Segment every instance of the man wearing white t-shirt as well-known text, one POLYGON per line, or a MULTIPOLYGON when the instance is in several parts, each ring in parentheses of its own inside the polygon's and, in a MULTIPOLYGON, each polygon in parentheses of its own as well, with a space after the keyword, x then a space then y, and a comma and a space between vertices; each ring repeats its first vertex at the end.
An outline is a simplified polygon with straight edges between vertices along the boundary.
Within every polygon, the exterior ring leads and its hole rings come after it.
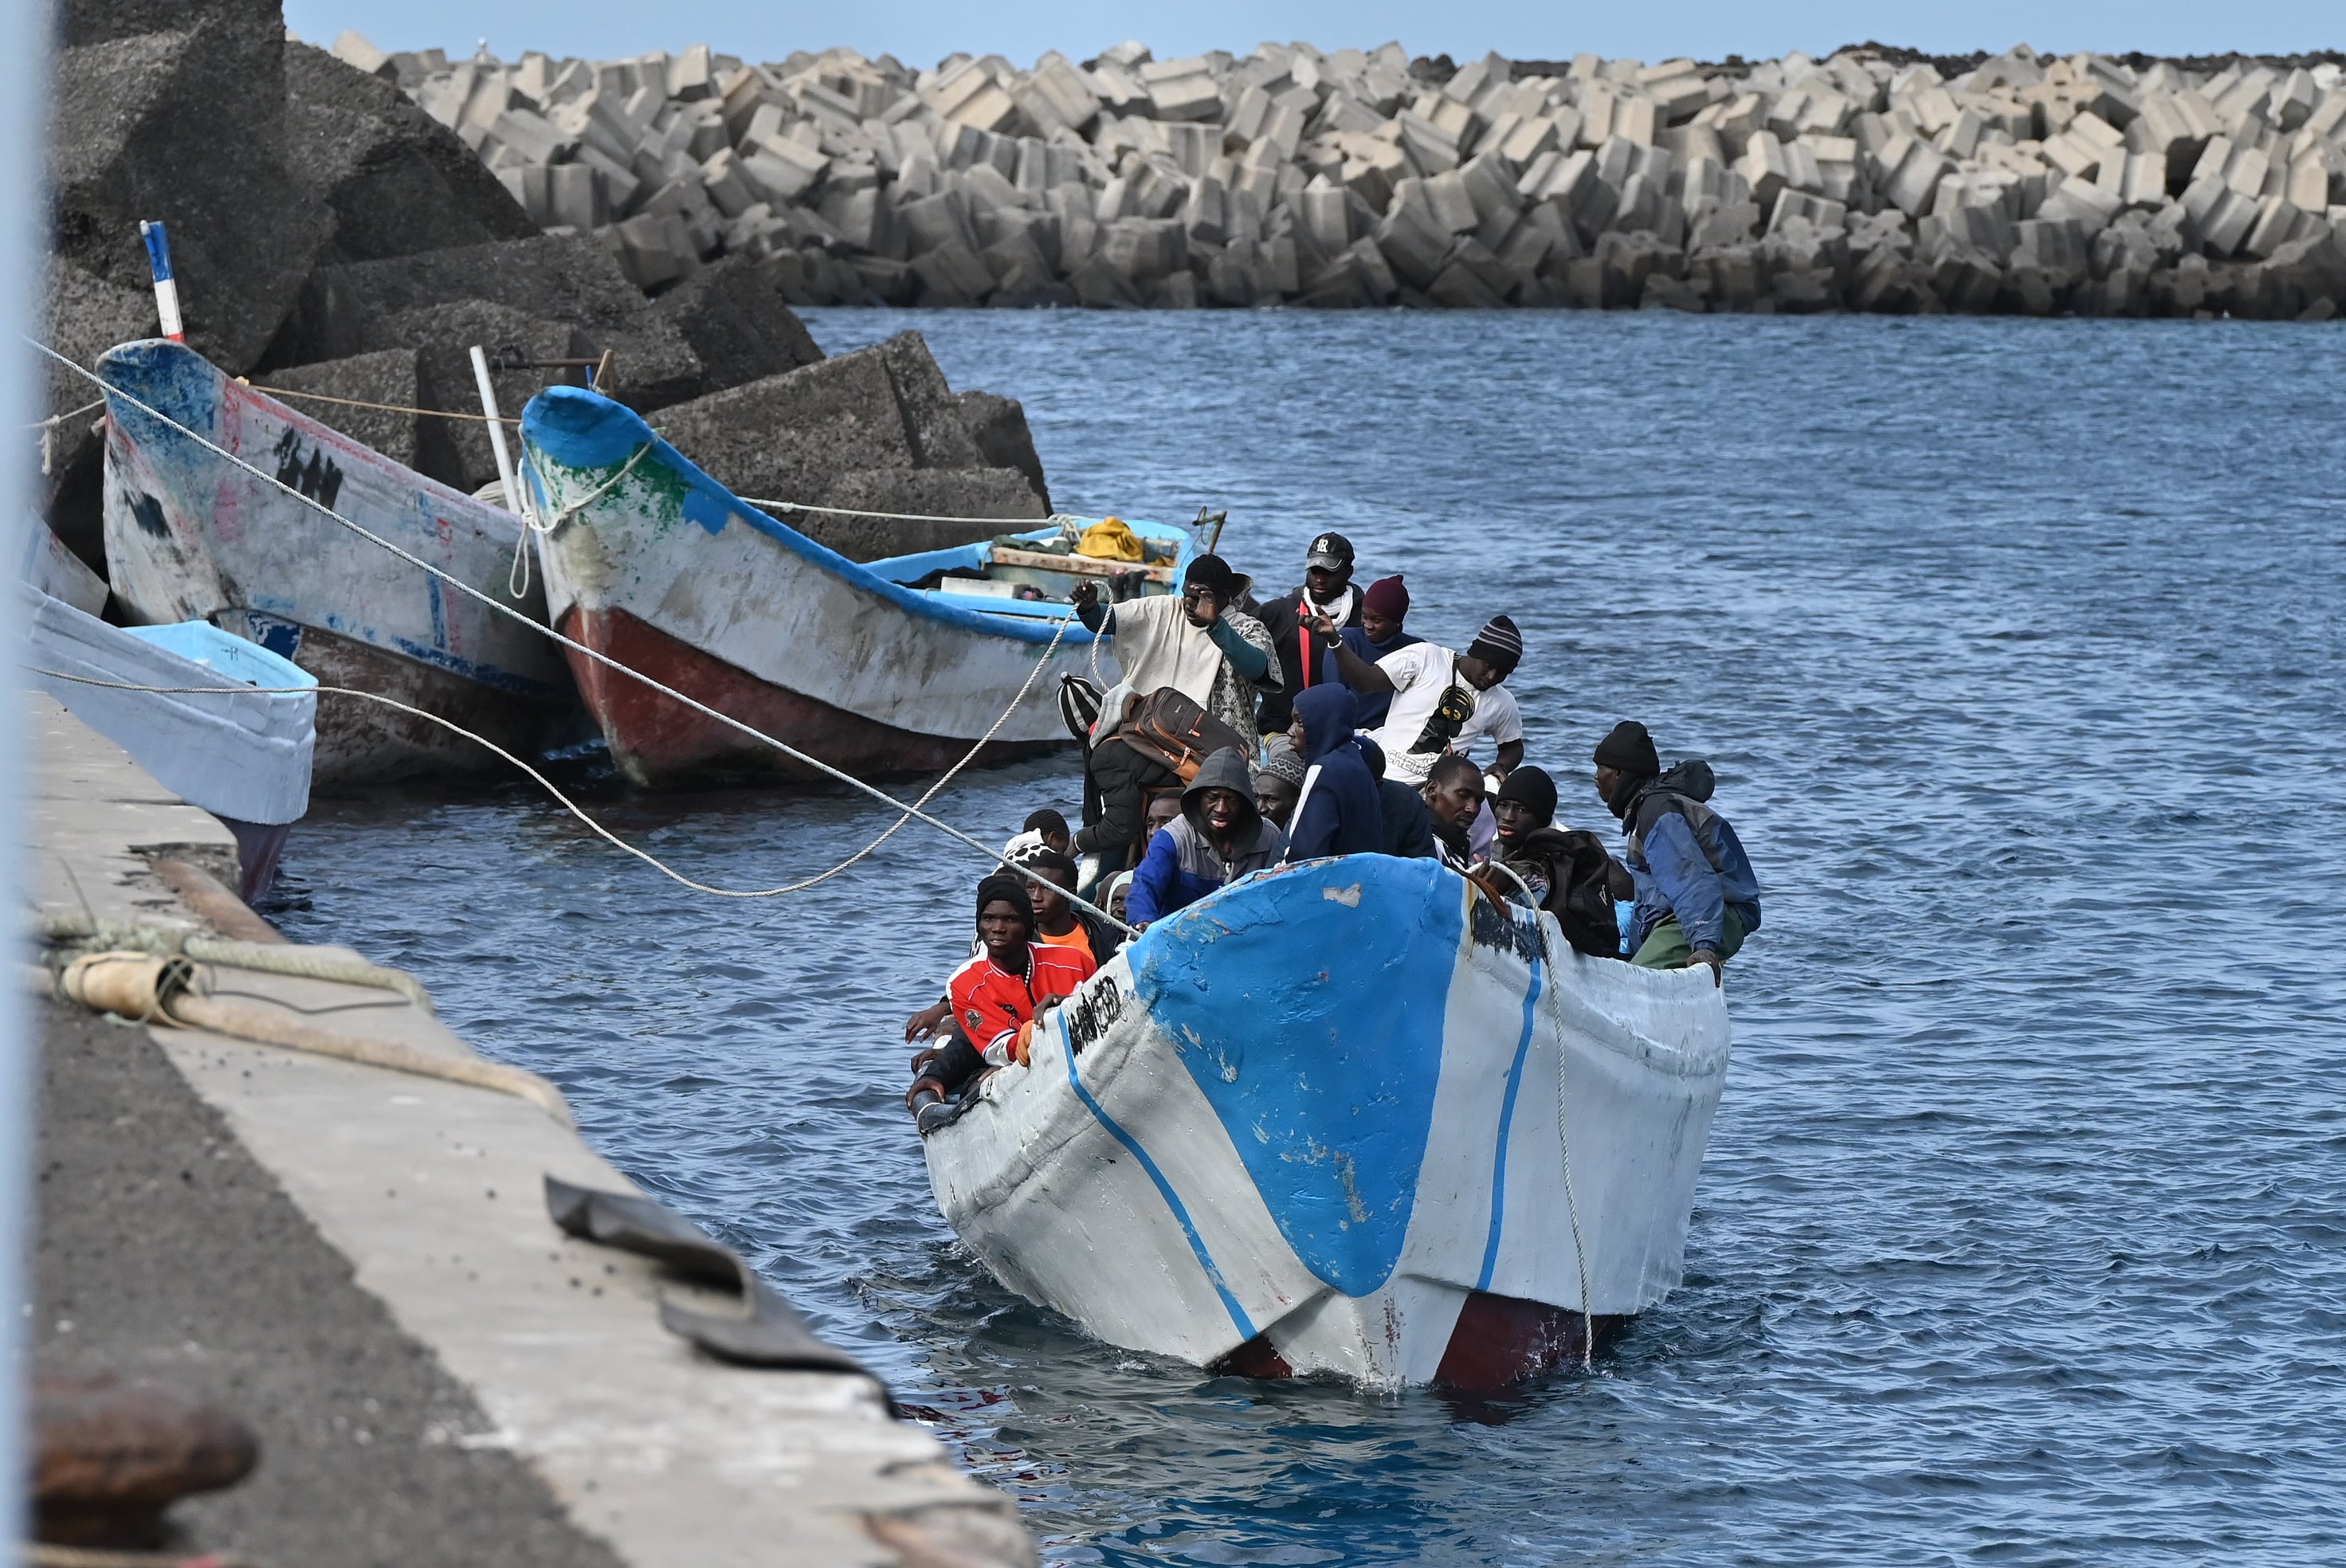
POLYGON ((1372 665, 1361 658, 1322 617, 1313 627, 1331 647, 1345 684, 1358 694, 1392 693, 1383 727, 1368 734, 1385 755, 1391 775, 1414 785, 1423 784, 1434 760, 1447 750, 1471 756, 1477 742, 1487 738, 1497 747, 1494 772, 1502 779, 1521 762, 1525 748, 1520 710, 1503 683, 1520 661, 1523 642, 1515 623, 1502 614, 1489 620, 1464 655, 1428 642, 1399 649, 1372 665))

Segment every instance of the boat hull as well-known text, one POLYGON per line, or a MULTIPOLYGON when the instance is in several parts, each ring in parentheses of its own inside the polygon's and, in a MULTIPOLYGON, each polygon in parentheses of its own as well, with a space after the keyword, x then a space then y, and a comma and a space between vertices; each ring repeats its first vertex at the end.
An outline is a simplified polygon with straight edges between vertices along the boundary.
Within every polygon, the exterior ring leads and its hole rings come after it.
MULTIPOLYGON (((573 607, 559 625, 566 636, 763 732, 799 742, 810 753, 858 776, 951 768, 968 750, 968 742, 908 731, 845 711, 760 678, 671 636, 624 610, 573 607)), ((819 781, 825 775, 575 649, 567 650, 573 677, 590 712, 601 726, 617 768, 631 781, 647 787, 766 776, 819 781)), ((1051 741, 990 742, 975 759, 980 765, 1013 760, 1047 749, 1051 741)))
POLYGON ((303 685, 301 671, 200 624, 171 630, 199 634, 241 655, 235 673, 216 668, 130 630, 115 626, 30 587, 21 587, 27 613, 26 677, 96 732, 118 746, 172 794, 223 820, 238 840, 241 895, 250 900, 270 888, 292 823, 307 813, 312 772, 318 698, 311 693, 254 689, 303 685))
MULTIPOLYGON (((109 400, 104 529, 111 587, 136 621, 155 624, 203 620, 277 648, 329 684, 350 684, 427 706, 461 723, 486 713, 530 716, 531 725, 501 724, 498 736, 531 748, 574 707, 568 679, 545 624, 542 589, 510 596, 507 586, 523 531, 514 515, 427 479, 225 374, 183 345, 157 341, 122 345, 102 357, 103 380, 420 559, 515 606, 525 621, 503 615, 327 518, 280 488, 228 462, 118 396, 109 400)), ((424 773, 504 766, 470 741, 422 721, 393 722, 344 698, 321 704, 316 785, 325 789, 424 773)))
POLYGON ((1037 1030, 1033 1064, 995 1074, 924 1145, 933 1190, 949 1223, 999 1279, 1112 1343, 1223 1370, 1333 1377, 1379 1389, 1432 1382, 1491 1389, 1536 1374, 1663 1298, 1680 1279, 1693 1189, 1729 1053, 1724 1002, 1706 972, 1649 972, 1572 952, 1551 920, 1504 908, 1434 862, 1366 856, 1309 863, 1250 879, 1153 926, 1037 1030))
MULTIPOLYGON (((1075 621, 991 615, 945 605, 838 555, 739 500, 650 432, 632 412, 578 388, 553 388, 532 401, 524 421, 532 493, 558 523, 538 541, 551 614, 579 640, 831 766, 872 775, 948 767, 991 733, 985 757, 1001 759, 1071 743, 1057 708, 1057 676, 1086 672, 1092 636, 1075 621)), ((804 777, 807 769, 574 652, 572 674, 621 771, 639 783, 660 785, 742 770, 804 777)))
MULTIPOLYGON (((556 737, 568 709, 521 696, 439 666, 393 653, 366 642, 263 612, 228 610, 218 616, 218 625, 289 659, 326 687, 372 693, 439 717, 520 757, 530 757, 556 737)), ((358 697, 330 691, 318 696, 317 783, 330 792, 423 776, 456 777, 509 769, 510 764, 474 740, 423 718, 358 697)))

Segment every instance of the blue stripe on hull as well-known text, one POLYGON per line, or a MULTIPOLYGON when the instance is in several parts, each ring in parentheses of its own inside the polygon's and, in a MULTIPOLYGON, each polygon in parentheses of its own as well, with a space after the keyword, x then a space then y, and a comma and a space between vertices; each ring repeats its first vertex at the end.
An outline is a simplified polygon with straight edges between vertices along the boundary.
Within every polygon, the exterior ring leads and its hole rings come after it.
POLYGON ((1536 1007, 1545 979, 1545 965, 1535 962, 1531 967, 1525 1000, 1522 1031, 1510 1069, 1501 1107, 1496 1140, 1493 1176, 1491 1216, 1485 1250, 1475 1288, 1487 1291, 1493 1278, 1501 1243, 1504 1219, 1507 1165, 1513 1117, 1536 1022, 1536 1007))
POLYGON ((1228 1286, 1178 1196, 1145 1148, 1112 1117, 1081 1083, 1073 1049, 1066 1051, 1067 1077, 1071 1088, 1105 1130, 1133 1156, 1155 1185, 1183 1232, 1199 1265, 1216 1290, 1242 1341, 1254 1339, 1258 1331, 1250 1318, 1228 1286))

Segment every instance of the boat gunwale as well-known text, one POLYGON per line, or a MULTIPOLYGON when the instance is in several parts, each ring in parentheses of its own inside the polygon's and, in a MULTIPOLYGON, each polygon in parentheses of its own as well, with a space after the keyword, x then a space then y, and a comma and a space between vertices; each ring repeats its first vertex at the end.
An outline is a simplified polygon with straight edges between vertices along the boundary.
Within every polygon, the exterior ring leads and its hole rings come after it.
MULTIPOLYGON (((525 453, 541 453, 569 470, 619 469, 630 460, 625 454, 592 463, 575 463, 554 454, 544 439, 550 408, 583 406, 597 412, 597 423, 632 431, 629 453, 648 443, 652 450, 637 463, 661 462, 692 490, 722 501, 729 519, 735 516, 851 590, 861 591, 916 619, 958 631, 1031 645, 1085 646, 1097 637, 1073 615, 1047 616, 1052 624, 1068 623, 1063 631, 1027 623, 1046 618, 1005 616, 944 603, 872 571, 872 565, 854 562, 742 500, 666 441, 635 411, 588 389, 556 385, 532 396, 522 415, 521 436, 525 453)), ((643 509, 617 501, 625 484, 614 483, 545 535, 548 543, 565 528, 596 513, 625 510, 630 515, 644 516, 643 509)), ((540 504, 555 509, 536 461, 527 464, 528 482, 540 504)), ((581 445, 603 439, 601 431, 564 433, 566 439, 581 445)), ((716 531, 691 514, 688 501, 682 511, 686 520, 713 535, 716 531)), ((1029 521, 1005 517, 1004 524, 1029 521)))

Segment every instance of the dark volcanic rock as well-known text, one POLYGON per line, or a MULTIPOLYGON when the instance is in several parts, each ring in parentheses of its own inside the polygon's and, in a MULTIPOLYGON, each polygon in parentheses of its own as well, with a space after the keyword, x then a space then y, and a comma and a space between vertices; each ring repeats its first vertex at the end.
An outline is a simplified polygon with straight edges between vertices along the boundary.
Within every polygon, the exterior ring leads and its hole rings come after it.
POLYGON ((325 235, 324 212, 302 199, 285 165, 283 21, 275 0, 201 0, 176 5, 143 0, 132 5, 68 5, 63 21, 49 170, 55 208, 55 249, 61 258, 120 288, 144 288, 149 280, 137 224, 143 219, 167 222, 190 342, 231 372, 250 368, 277 331, 325 235))
MULTIPOLYGON (((579 372, 556 370, 497 370, 493 363, 500 350, 519 349, 521 358, 537 361, 589 357, 576 328, 528 316, 508 306, 465 300, 451 305, 422 309, 385 318, 381 335, 385 341, 417 341, 423 405, 464 414, 483 412, 469 349, 478 343, 493 359, 492 377, 501 416, 517 418, 530 398, 548 385, 577 382, 579 372)), ((480 420, 426 418, 420 434, 423 456, 422 471, 469 494, 499 477, 485 423, 480 420)))
POLYGON ((287 369, 255 381, 262 389, 278 395, 291 408, 411 468, 422 468, 427 445, 423 426, 431 421, 421 415, 284 396, 287 392, 316 393, 333 398, 417 408, 423 393, 418 353, 412 349, 389 349, 341 360, 287 369))
POLYGON ((320 260, 328 263, 347 263, 533 236, 538 229, 504 186, 454 134, 435 121, 391 83, 361 72, 322 50, 297 42, 286 45, 286 158, 302 197, 330 213, 332 230, 320 260))
POLYGON ((916 466, 957 469, 979 467, 984 463, 957 402, 920 333, 907 330, 877 346, 899 400, 916 466))
MULTIPOLYGON (((45 343, 85 368, 94 368, 97 356, 124 341, 152 336, 156 331, 156 305, 151 287, 128 287, 96 276, 65 261, 52 259, 46 270, 45 343)), ((40 508, 57 535, 86 563, 103 575, 102 495, 103 440, 93 429, 103 411, 87 411, 59 421, 46 430, 40 508)), ((41 357, 47 387, 46 416, 84 409, 100 395, 92 382, 41 357)))
MULTIPOLYGON (((477 342, 493 354, 505 343, 518 343, 530 357, 592 357, 613 351, 617 396, 642 412, 699 394, 705 381, 701 363, 672 320, 651 312, 606 249, 592 238, 547 235, 320 269, 301 290, 300 310, 270 352, 274 364, 291 365, 390 347, 414 346, 427 354, 426 379, 444 392, 452 378, 433 375, 434 351, 450 344, 461 351, 477 342), (545 351, 562 328, 563 351, 545 351), (469 305, 497 306, 499 312, 464 309, 469 305), (502 329, 519 335, 484 336, 502 329)), ((466 390, 444 406, 477 412, 476 397, 466 390)))
POLYGON ((852 510, 915 514, 932 517, 1007 520, 999 527, 979 523, 897 520, 822 513, 784 514, 782 520, 810 537, 856 561, 952 547, 1040 522, 1047 514, 1019 473, 1005 468, 860 471, 833 475, 821 504, 852 510))
POLYGON ((1046 477, 1020 402, 980 390, 960 393, 957 400, 964 419, 984 463, 989 467, 1015 469, 1024 476, 1047 514, 1052 509, 1046 477))
POLYGON ((697 464, 740 495, 798 502, 822 501, 833 475, 854 470, 912 470, 915 457, 881 349, 869 348, 668 408, 659 421, 664 437, 697 464))
POLYGON ((994 521, 1035 520, 1048 514, 1025 473, 1012 466, 989 465, 961 412, 960 404, 917 333, 906 332, 879 345, 668 408, 659 421, 664 437, 742 498, 970 521, 903 521, 814 513, 784 514, 790 524, 852 558, 866 559, 971 542, 1002 532, 994 521))
POLYGON ((704 367, 704 392, 719 392, 821 361, 824 355, 786 301, 785 277, 776 263, 732 255, 702 268, 653 301, 649 313, 672 323, 704 367))

